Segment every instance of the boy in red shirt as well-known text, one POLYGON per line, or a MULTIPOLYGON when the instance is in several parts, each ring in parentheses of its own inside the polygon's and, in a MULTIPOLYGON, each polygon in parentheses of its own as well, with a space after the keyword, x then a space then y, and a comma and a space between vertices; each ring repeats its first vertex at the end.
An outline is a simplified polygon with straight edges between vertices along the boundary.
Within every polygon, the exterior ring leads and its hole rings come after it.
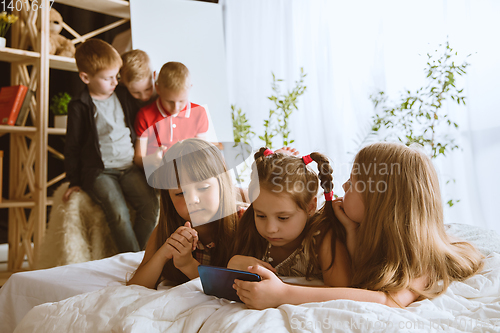
POLYGON ((142 108, 137 115, 135 122, 135 129, 137 136, 134 161, 137 165, 145 167, 145 159, 147 164, 155 164, 159 162, 163 152, 177 142, 189 138, 195 137, 205 139, 209 128, 209 120, 205 109, 199 105, 189 102, 189 92, 192 86, 189 71, 186 66, 178 62, 168 62, 162 66, 156 82, 156 89, 158 96, 155 102, 142 108))

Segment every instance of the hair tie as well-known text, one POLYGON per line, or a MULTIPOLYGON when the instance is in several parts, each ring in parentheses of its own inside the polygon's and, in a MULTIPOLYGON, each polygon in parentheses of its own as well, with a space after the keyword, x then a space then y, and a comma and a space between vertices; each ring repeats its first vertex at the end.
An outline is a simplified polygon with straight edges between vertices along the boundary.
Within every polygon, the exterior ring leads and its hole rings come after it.
POLYGON ((327 201, 333 201, 333 196, 334 198, 333 191, 332 191, 328 193, 324 193, 325 199, 327 201))
POLYGON ((268 148, 266 148, 266 149, 263 153, 264 156, 266 156, 274 154, 274 152, 268 148))
POLYGON ((306 165, 314 161, 313 160, 310 156, 311 155, 306 155, 302 157, 302 159, 305 164, 306 165))

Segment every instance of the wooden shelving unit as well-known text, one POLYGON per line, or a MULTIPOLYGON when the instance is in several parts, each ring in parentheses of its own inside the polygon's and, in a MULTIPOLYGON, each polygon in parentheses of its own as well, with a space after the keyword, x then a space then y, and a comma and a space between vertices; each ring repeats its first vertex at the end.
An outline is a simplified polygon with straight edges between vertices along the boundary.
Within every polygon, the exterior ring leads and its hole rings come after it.
MULTIPOLYGON (((10 166, 8 198, 1 200, 0 209, 9 209, 9 235, 8 272, 3 272, 0 276, 0 284, 13 272, 19 271, 25 258, 27 258, 30 268, 33 268, 34 260, 43 238, 46 226, 47 206, 52 205, 53 201, 47 194, 47 188, 65 178, 64 172, 51 180, 47 180, 47 158, 49 152, 63 159, 64 155, 48 145, 48 135, 66 135, 66 129, 49 128, 48 124, 50 68, 75 72, 77 68, 74 59, 49 54, 49 0, 37 1, 43 8, 36 11, 31 8, 31 0, 23 1, 23 9, 15 13, 19 18, 18 22, 12 26, 12 48, 0 48, 0 61, 11 63, 11 85, 24 84, 37 93, 31 101, 30 115, 33 126, 12 126, 0 125, 0 135, 10 135, 10 166)), ((67 31, 75 37, 72 41, 75 45, 129 21, 130 15, 129 2, 122 0, 58 0, 57 3, 118 17, 120 20, 84 35, 79 34, 66 24, 63 25, 67 31)))
POLYGON ((98 0, 56 0, 56 2, 70 6, 88 10, 99 13, 110 15, 121 18, 130 19, 130 7, 128 1, 118 0, 106 0, 102 1, 98 0))

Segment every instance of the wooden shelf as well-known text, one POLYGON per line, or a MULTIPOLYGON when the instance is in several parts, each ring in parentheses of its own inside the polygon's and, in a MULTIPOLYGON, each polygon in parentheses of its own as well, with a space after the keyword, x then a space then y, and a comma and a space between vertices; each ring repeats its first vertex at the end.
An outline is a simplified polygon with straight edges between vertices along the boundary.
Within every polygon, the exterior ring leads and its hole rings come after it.
POLYGON ((104 14, 117 17, 123 18, 130 19, 130 6, 128 1, 120 0, 60 0, 56 0, 56 2, 70 6, 104 14))
POLYGON ((77 68, 75 59, 61 56, 53 55, 49 55, 49 67, 52 68, 61 70, 77 72, 78 70, 77 68))
MULTIPOLYGON (((2 197, 2 201, 0 203, 0 208, 31 208, 35 206, 35 202, 32 200, 27 199, 25 200, 11 200, 3 198, 2 197)), ((53 197, 47 197, 47 201, 46 202, 47 206, 52 206, 53 204, 53 197)))
POLYGON ((0 125, 0 133, 34 133, 36 132, 36 128, 32 126, 16 126, 4 125, 0 125))
MULTIPOLYGON (((38 130, 35 127, 31 126, 18 126, 0 125, 0 133, 34 133, 38 130)), ((57 135, 65 135, 66 133, 66 129, 60 128, 56 128, 49 127, 47 130, 48 134, 57 135)))
POLYGON ((0 61, 4 61, 12 63, 19 62, 26 62, 31 63, 35 61, 40 58, 40 54, 36 52, 16 49, 12 48, 4 47, 6 48, 0 48, 0 61))
MULTIPOLYGON (((16 49, 7 47, 0 49, 0 61, 3 61, 13 63, 20 63, 33 64, 40 58, 40 54, 36 52, 16 49)), ((71 58, 53 55, 49 55, 50 68, 77 72, 77 68, 76 63, 74 58, 71 58)))
POLYGON ((2 202, 0 202, 0 208, 31 208, 35 206, 35 202, 32 200, 11 200, 2 198, 2 202))
MULTIPOLYGON (((66 129, 52 128, 48 127, 49 109, 50 102, 49 95, 50 69, 78 72, 74 58, 50 55, 47 43, 50 37, 49 25, 50 15, 48 9, 49 0, 38 0, 39 5, 44 3, 44 10, 34 13, 25 6, 17 13, 21 22, 13 26, 11 30, 12 45, 19 46, 19 49, 11 48, 0 48, 0 62, 11 63, 11 85, 22 84, 36 90, 31 111, 37 116, 31 118, 33 126, 14 126, 0 125, 0 136, 12 133, 9 138, 10 144, 9 153, 10 160, 9 189, 28 186, 29 194, 3 199, 0 203, 0 208, 12 210, 16 214, 9 214, 9 243, 15 244, 31 238, 35 246, 31 248, 15 247, 9 248, 8 269, 14 271, 20 270, 22 265, 12 258, 34 257, 44 237, 47 219, 47 207, 53 205, 54 199, 48 196, 48 189, 64 179, 64 173, 48 181, 47 177, 48 173, 47 154, 51 153, 62 160, 64 155, 49 146, 49 135, 66 135, 66 129), (27 221, 32 224, 26 228, 27 221), (29 219, 34 215, 36 219, 29 219)), ((75 45, 129 22, 130 18, 130 5, 128 0, 55 0, 57 3, 115 17, 115 22, 81 35, 69 26, 63 27, 74 37, 73 41, 75 45)), ((0 284, 7 278, 0 275, 0 284)))

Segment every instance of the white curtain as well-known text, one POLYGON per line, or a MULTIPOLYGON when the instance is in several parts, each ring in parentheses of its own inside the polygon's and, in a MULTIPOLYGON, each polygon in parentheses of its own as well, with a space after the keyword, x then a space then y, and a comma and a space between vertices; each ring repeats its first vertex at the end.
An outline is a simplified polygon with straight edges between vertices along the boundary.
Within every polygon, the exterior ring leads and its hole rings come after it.
MULTIPOLYGON (((500 96, 500 63, 498 54, 500 50, 500 0, 386 0, 382 1, 364 0, 351 1, 335 0, 223 0, 230 102, 246 113, 254 130, 261 135, 272 102, 266 98, 273 93, 271 89, 272 73, 285 81, 282 91, 292 89, 302 66, 307 74, 305 82, 308 91, 299 99, 298 110, 292 117, 292 138, 296 140, 293 145, 303 153, 320 150, 334 161, 335 177, 335 193, 342 195, 341 183, 348 177, 353 157, 370 128, 371 118, 376 112, 368 96, 382 89, 396 100, 401 90, 414 90, 424 85, 426 54, 447 41, 461 55, 471 54, 467 76, 456 83, 465 89, 467 106, 448 105, 449 112, 460 127, 456 134, 458 145, 463 149, 434 161, 440 175, 443 201, 460 200, 458 204, 450 208, 445 205, 445 219, 447 223, 466 223, 500 231, 500 218, 496 207, 500 194, 500 177, 495 170, 500 161, 500 112, 496 96, 500 96)), ((257 148, 263 144, 256 138, 253 143, 257 148)))

